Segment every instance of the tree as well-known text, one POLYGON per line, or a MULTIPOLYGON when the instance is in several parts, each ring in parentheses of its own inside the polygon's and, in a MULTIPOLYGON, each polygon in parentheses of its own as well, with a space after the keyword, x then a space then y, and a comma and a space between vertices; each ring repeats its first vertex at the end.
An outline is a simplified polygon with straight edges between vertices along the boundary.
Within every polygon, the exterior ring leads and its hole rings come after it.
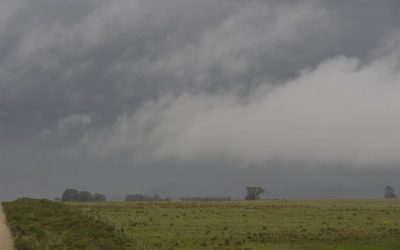
POLYGON ((385 193, 384 198, 396 198, 396 196, 394 190, 391 186, 386 186, 384 190, 385 193))
POLYGON ((264 193, 265 191, 262 187, 252 186, 248 186, 250 187, 246 187, 247 193, 246 197, 244 198, 247 200, 256 200, 260 199, 260 195, 264 193))
POLYGON ((89 202, 94 200, 93 197, 93 195, 87 191, 81 191, 79 194, 79 201, 84 202, 89 202))
POLYGON ((75 189, 67 189, 63 192, 62 197, 62 201, 65 202, 70 202, 79 201, 79 191, 75 189))
POLYGON ((106 201, 106 196, 102 194, 96 193, 93 195, 93 200, 96 201, 106 201))

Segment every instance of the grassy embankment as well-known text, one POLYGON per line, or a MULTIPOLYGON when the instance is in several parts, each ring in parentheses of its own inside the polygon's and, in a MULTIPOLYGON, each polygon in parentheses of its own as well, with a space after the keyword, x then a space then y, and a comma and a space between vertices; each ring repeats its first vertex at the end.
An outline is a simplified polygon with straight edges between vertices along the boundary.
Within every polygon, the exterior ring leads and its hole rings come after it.
POLYGON ((400 249, 400 199, 388 200, 348 200, 326 201, 257 201, 253 202, 243 201, 221 202, 151 202, 74 204, 74 208, 79 208, 86 213, 95 217, 100 215, 110 221, 115 222, 118 228, 124 228, 125 234, 134 239, 139 248, 146 249, 308 249, 400 249))
POLYGON ((3 206, 9 226, 13 236, 17 250, 46 250, 69 249, 73 250, 80 249, 106 250, 123 249, 131 249, 130 245, 128 241, 115 232, 113 227, 84 214, 77 209, 64 204, 45 200, 22 199, 12 202, 4 202, 3 206))

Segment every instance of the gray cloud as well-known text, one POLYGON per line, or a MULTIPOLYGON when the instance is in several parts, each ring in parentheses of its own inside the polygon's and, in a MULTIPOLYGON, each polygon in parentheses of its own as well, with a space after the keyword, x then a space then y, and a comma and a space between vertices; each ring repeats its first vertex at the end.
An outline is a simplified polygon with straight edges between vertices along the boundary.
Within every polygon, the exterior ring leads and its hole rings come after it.
POLYGON ((184 160, 218 156, 234 157, 252 163, 261 163, 273 158, 281 158, 294 160, 309 159, 325 162, 345 161, 361 166, 400 164, 397 130, 400 126, 400 121, 397 117, 400 97, 400 75, 398 71, 398 62, 394 57, 384 58, 362 67, 358 60, 341 57, 324 62, 315 69, 304 71, 299 77, 279 86, 265 88, 266 84, 254 90, 245 102, 229 94, 217 95, 183 95, 176 98, 165 98, 164 100, 146 105, 132 116, 122 115, 111 130, 107 130, 105 138, 98 141, 98 133, 88 143, 94 153, 125 150, 130 150, 134 153, 138 152, 138 157, 157 158, 172 157, 184 160))
MULTIPOLYGON (((145 192, 171 190, 164 195, 170 195, 189 183, 192 194, 227 192, 237 196, 245 183, 261 182, 257 176, 278 176, 282 186, 289 185, 291 177, 283 175, 296 170, 295 178, 301 187, 295 197, 335 195, 345 192, 356 195, 371 195, 374 191, 359 192, 360 188, 371 182, 370 173, 379 169, 385 169, 376 185, 389 181, 399 162, 396 129, 399 122, 397 117, 399 74, 399 2, 394 0, 372 1, 303 1, 179 0, 166 1, 152 0, 81 1, 41 0, 0 0, 0 184, 0 199, 26 195, 54 195, 65 187, 76 186, 118 194, 130 188, 145 192), (324 180, 316 183, 321 187, 321 193, 310 193, 307 182, 311 182, 310 172, 316 172, 316 179, 327 180, 332 178, 331 186, 323 187, 324 180), (342 180, 343 176, 350 175, 361 170, 359 183, 351 185, 342 180), (202 183, 213 175, 221 179, 206 187, 202 183), (331 173, 336 167, 340 169, 336 175, 331 173), (337 182, 340 192, 333 189, 337 182)), ((282 188, 270 178, 265 178, 276 194, 289 197, 294 188, 282 188)))

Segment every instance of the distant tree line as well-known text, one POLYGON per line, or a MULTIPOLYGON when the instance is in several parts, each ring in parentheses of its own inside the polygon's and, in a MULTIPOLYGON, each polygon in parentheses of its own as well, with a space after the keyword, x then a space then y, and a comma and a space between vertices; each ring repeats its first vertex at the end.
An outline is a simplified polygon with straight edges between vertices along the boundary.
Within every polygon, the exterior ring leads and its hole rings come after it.
MULTIPOLYGON (((106 201, 106 196, 102 194, 98 193, 91 194, 90 192, 86 191, 80 191, 76 189, 66 189, 63 193, 61 198, 55 198, 56 201, 71 202, 95 202, 106 201)), ((158 194, 150 195, 145 195, 135 193, 137 194, 127 194, 125 197, 125 201, 166 201, 170 200, 169 198, 163 199, 158 194)), ((257 200, 261 199, 261 194, 265 193, 265 189, 261 187, 257 186, 247 186, 245 200, 257 200)), ((230 201, 232 197, 183 197, 179 199, 182 201, 230 201)), ((389 185, 384 188, 384 198, 397 198, 394 189, 389 185)))
POLYGON ((74 189, 67 189, 63 192, 62 196, 61 201, 66 202, 89 202, 106 201, 106 196, 102 194, 98 193, 92 194, 90 192, 86 191, 81 191, 74 189))
POLYGON ((140 194, 127 194, 125 197, 125 201, 162 201, 163 199, 157 194, 155 194, 151 196, 140 194))
POLYGON ((231 197, 183 197, 179 199, 182 201, 230 201, 231 199, 231 197))

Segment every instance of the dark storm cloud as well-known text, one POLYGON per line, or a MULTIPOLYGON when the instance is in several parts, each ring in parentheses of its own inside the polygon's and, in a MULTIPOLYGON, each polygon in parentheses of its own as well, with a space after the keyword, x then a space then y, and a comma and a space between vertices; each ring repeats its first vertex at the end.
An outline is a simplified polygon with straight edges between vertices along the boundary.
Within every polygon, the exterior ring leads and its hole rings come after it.
MULTIPOLYGON (((53 190, 71 186, 95 187, 111 193, 120 193, 131 187, 143 191, 169 190, 172 194, 192 182, 190 194, 218 192, 217 183, 206 188, 202 184, 214 172, 221 179, 238 185, 223 185, 219 189, 237 196, 245 183, 258 182, 256 173, 241 180, 236 176, 259 171, 272 176, 279 175, 283 184, 290 183, 283 175, 297 169, 302 190, 291 197, 320 196, 337 193, 330 187, 321 188, 321 192, 311 194, 305 185, 309 171, 318 172, 318 178, 324 180, 333 177, 332 186, 337 181, 345 193, 346 183, 340 178, 361 168, 366 177, 347 189, 357 195, 368 195, 372 192, 356 192, 358 188, 371 181, 367 173, 384 166, 390 173, 400 161, 397 156, 396 137, 399 84, 399 1, 307 1, 175 0, 169 1, 151 0, 81 1, 41 0, 0 0, 0 155, 1 159, 0 198, 27 194, 55 195, 53 190), (332 175, 331 170, 342 166, 337 162, 347 162, 349 167, 340 168, 340 174, 332 175), (271 160, 283 160, 291 162, 286 164, 272 164, 271 160), (319 161, 311 169, 305 168, 309 161, 319 161), (192 173, 197 173, 198 181, 191 180, 192 173), (159 172, 165 179, 156 177, 159 172)), ((275 192, 285 196, 284 189, 275 192)))

